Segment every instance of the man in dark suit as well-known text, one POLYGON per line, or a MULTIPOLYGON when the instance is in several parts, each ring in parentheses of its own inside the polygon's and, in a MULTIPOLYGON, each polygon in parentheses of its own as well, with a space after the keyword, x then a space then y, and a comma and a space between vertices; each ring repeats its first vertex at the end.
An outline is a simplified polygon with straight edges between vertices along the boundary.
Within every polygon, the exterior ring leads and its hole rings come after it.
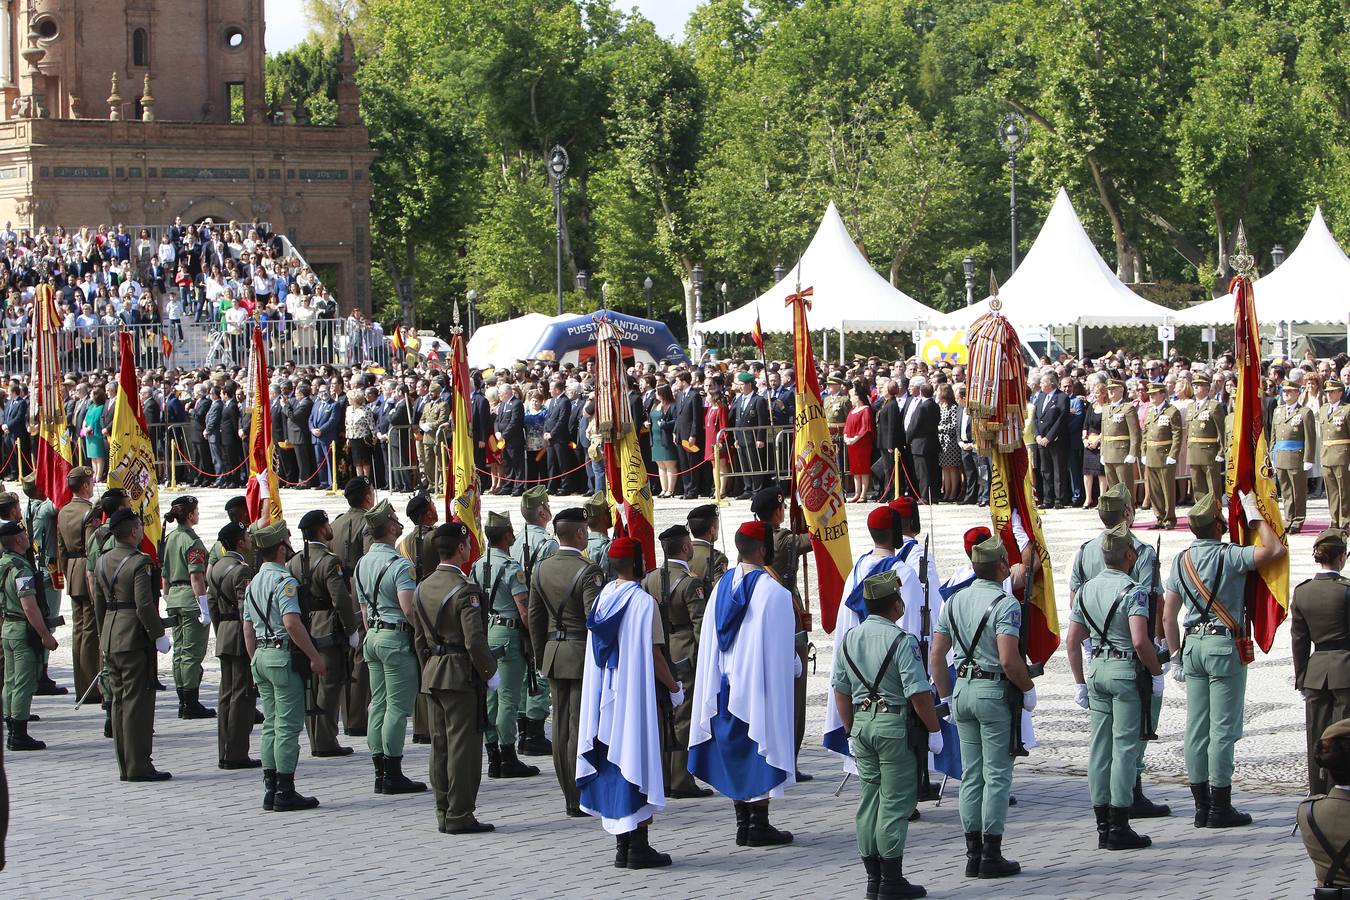
POLYGON ((938 427, 940 419, 940 411, 932 398, 934 389, 923 376, 916 376, 911 383, 911 396, 904 413, 906 443, 913 463, 914 485, 923 501, 930 504, 936 502, 937 489, 940 483, 938 427))
POLYGON ((298 472, 295 450, 287 434, 287 405, 293 398, 293 384, 288 380, 283 379, 273 383, 271 395, 272 430, 279 477, 287 482, 294 483, 298 481, 298 472))
POLYGON ((1036 443, 1040 448, 1040 457, 1042 492, 1040 499, 1042 507, 1063 508, 1071 503, 1071 486, 1069 482, 1067 425, 1069 417, 1068 396, 1059 390, 1055 376, 1051 373, 1042 376, 1040 396, 1035 405, 1035 428, 1036 443))
POLYGON ((15 451, 16 445, 27 460, 24 465, 25 471, 31 471, 32 461, 31 448, 28 441, 28 402, 23 386, 16 381, 10 387, 10 399, 5 404, 0 420, 3 424, 4 438, 4 453, 10 462, 4 476, 11 479, 15 478, 19 464, 18 455, 15 451))
POLYGON ((224 405, 219 385, 213 385, 209 392, 209 401, 205 397, 202 402, 208 402, 207 411, 203 421, 204 431, 206 435, 211 459, 210 474, 214 477, 209 486, 218 486, 219 475, 225 471, 223 465, 224 461, 221 428, 221 421, 224 405))
MULTIPOLYGON (((570 407, 568 423, 568 447, 572 452, 572 468, 576 467, 587 460, 583 434, 587 424, 585 413, 585 398, 581 397, 579 385, 574 382, 566 388, 566 396, 570 407)), ((569 494, 594 493, 589 484, 588 466, 579 471, 573 472, 565 478, 565 489, 569 494)))
POLYGON ((675 378, 676 393, 674 435, 677 443, 677 464, 681 472, 685 499, 695 499, 699 497, 701 464, 704 457, 703 447, 704 439, 704 413, 702 396, 693 388, 691 374, 682 370, 675 378), (692 451, 687 447, 698 447, 692 451))
POLYGON ((980 456, 976 451, 974 436, 974 420, 970 415, 966 404, 967 388, 963 383, 956 386, 959 407, 958 422, 958 445, 961 450, 964 475, 964 489, 962 504, 977 504, 984 507, 988 503, 990 471, 988 458, 980 456))
POLYGON ((872 405, 878 458, 873 466, 873 481, 876 491, 876 502, 887 501, 893 493, 892 477, 900 477, 903 481, 903 473, 893 471, 895 467, 895 451, 903 449, 905 442, 902 414, 898 401, 901 390, 900 381, 891 380, 872 405))
POLYGON ((751 431, 737 431, 734 438, 738 471, 744 474, 741 479, 741 493, 737 499, 748 499, 766 483, 766 479, 762 472, 764 468, 764 449, 766 445, 766 428, 770 423, 769 407, 765 398, 759 395, 756 389, 755 376, 749 372, 742 372, 737 375, 738 394, 732 404, 730 418, 732 427, 738 429, 755 429, 751 431))
POLYGON ((339 429, 338 406, 329 396, 329 389, 320 386, 318 400, 312 404, 307 431, 307 436, 311 445, 313 457, 318 470, 316 478, 318 487, 326 489, 330 487, 330 479, 331 465, 328 458, 330 446, 337 440, 339 429))
POLYGON ((564 474, 574 467, 573 455, 569 444, 572 440, 570 429, 572 407, 564 391, 564 384, 560 378, 550 383, 551 398, 548 402, 544 427, 547 452, 548 492, 554 495, 562 494, 566 487, 564 474))
POLYGON ((516 393, 516 389, 510 385, 502 385, 499 389, 499 405, 495 423, 495 435, 503 449, 503 461, 506 478, 511 479, 503 484, 502 493, 509 493, 515 496, 521 496, 525 488, 523 481, 526 475, 523 403, 516 393))
POLYGON ((217 486, 243 487, 248 476, 240 464, 243 459, 243 436, 241 432, 241 412, 237 401, 238 385, 232 381, 226 381, 222 389, 222 406, 220 418, 221 446, 221 460, 223 468, 217 486))
MULTIPOLYGON (((491 409, 485 393, 481 374, 474 373, 472 377, 473 389, 470 396, 471 418, 471 432, 474 443, 475 466, 480 470, 487 471, 487 441, 493 430, 491 409)), ((441 399, 440 392, 433 384, 427 397, 428 401, 441 399)))
POLYGON ((309 423, 313 407, 309 383, 302 379, 295 389, 295 394, 288 399, 285 417, 285 438, 295 446, 293 452, 296 463, 298 478, 306 487, 317 486, 311 482, 315 466, 314 448, 309 423))

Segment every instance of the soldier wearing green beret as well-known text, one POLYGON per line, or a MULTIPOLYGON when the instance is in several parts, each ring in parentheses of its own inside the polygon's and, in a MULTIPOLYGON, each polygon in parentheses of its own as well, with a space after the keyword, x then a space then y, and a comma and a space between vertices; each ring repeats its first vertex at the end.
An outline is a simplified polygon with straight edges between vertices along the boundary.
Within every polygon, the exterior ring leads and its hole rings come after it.
POLYGON ((856 842, 868 877, 867 895, 899 898, 924 896, 923 889, 909 883, 903 876, 903 859, 909 821, 917 802, 917 760, 909 744, 909 710, 911 706, 927 730, 928 751, 940 754, 943 744, 933 697, 915 637, 900 629, 898 622, 904 607, 896 572, 889 570, 864 579, 863 598, 869 616, 847 634, 834 661, 832 678, 833 700, 850 739, 860 783, 861 795, 855 819, 856 842))
MULTIPOLYGON (((375 491, 369 480, 362 476, 357 476, 349 480, 343 491, 348 507, 332 521, 332 536, 328 543, 329 549, 337 555, 348 582, 349 592, 358 561, 370 551, 372 540, 363 516, 374 505, 375 491)), ((344 707, 345 733, 349 736, 366 736, 368 729, 368 710, 371 700, 371 688, 368 668, 360 642, 366 633, 364 620, 360 626, 357 648, 351 651, 344 707)))
POLYGON ((208 570, 206 579, 211 620, 215 630, 215 649, 220 662, 220 682, 218 692, 218 767, 226 770, 256 768, 262 763, 249 757, 249 741, 254 721, 253 684, 241 617, 248 585, 255 573, 245 559, 252 550, 246 528, 231 521, 218 533, 218 545, 223 548, 223 554, 208 570))
POLYGON ((1224 482, 1225 422, 1226 411, 1222 403, 1211 396, 1211 378, 1207 373, 1199 372, 1192 377, 1194 401, 1186 412, 1187 426, 1186 433, 1187 461, 1191 471, 1193 497, 1208 494, 1222 497, 1225 487, 1224 482))
POLYGON ((1187 684, 1187 716, 1184 759, 1196 808, 1195 827, 1223 828, 1250 824, 1252 817, 1231 807, 1231 785, 1235 742, 1241 737, 1247 670, 1237 643, 1243 633, 1246 573, 1284 556, 1286 548, 1262 515, 1255 497, 1241 492, 1239 498, 1245 518, 1257 531, 1258 546, 1239 546, 1221 541, 1227 527, 1214 495, 1201 496, 1189 512, 1189 525, 1196 539, 1174 559, 1166 584, 1164 619, 1169 646, 1182 646, 1182 666, 1172 670, 1174 678, 1187 684), (1184 609, 1184 622, 1177 623, 1184 609), (1181 644, 1183 627, 1186 644, 1181 644))
MULTIPOLYGON (((429 494, 417 491, 409 500, 406 507, 407 516, 415 528, 398 543, 398 552, 414 564, 414 577, 418 584, 434 570, 438 563, 436 550, 431 539, 438 521, 436 509, 429 494)), ((413 744, 427 744, 431 742, 428 703, 426 696, 419 690, 414 701, 413 724, 413 744)))
POLYGON ((1023 708, 1030 712, 1036 706, 1036 691, 1019 650, 1021 606, 1002 586, 1010 574, 1007 553, 998 537, 991 537, 972 547, 970 557, 976 580, 949 598, 942 608, 935 629, 929 664, 940 696, 950 696, 952 713, 960 737, 962 760, 960 811, 967 847, 966 877, 997 878, 1020 873, 1020 864, 1002 857, 1001 847, 1012 780, 1013 759, 1008 750, 1012 728, 1021 726, 1010 709, 1006 690, 1009 683, 1023 693, 1023 708), (945 657, 954 648, 958 679, 953 692, 945 657))
POLYGON ((516 754, 517 717, 520 712, 533 664, 527 651, 526 613, 529 591, 523 568, 509 553, 516 538, 509 516, 490 511, 485 529, 486 549, 472 567, 472 574, 489 606, 487 641, 496 660, 500 684, 487 695, 487 724, 484 737, 489 761, 488 774, 490 778, 530 777, 539 774, 539 768, 521 763, 516 754))
POLYGON ((1350 408, 1344 402, 1344 385, 1339 379, 1331 378, 1325 383, 1326 399, 1318 413, 1321 436, 1321 462, 1332 528, 1350 529, 1350 408))
POLYGON ((45 587, 45 592, 58 593, 51 584, 45 568, 35 571, 29 560, 31 542, 28 534, 18 522, 5 522, 0 528, 0 544, 5 551, 0 560, 0 607, 4 614, 4 624, 1 630, 4 662, 3 688, 3 714, 8 733, 6 750, 45 750, 46 744, 28 736, 28 726, 32 698, 36 690, 43 652, 55 651, 57 643, 47 624, 48 614, 39 601, 40 588, 45 587))
POLYGON ((1092 712, 1088 781, 1096 818, 1099 849, 1123 850, 1149 847, 1151 840, 1132 831, 1129 822, 1139 763, 1142 754, 1143 698, 1138 687, 1138 670, 1142 667, 1150 677, 1150 696, 1162 697, 1163 675, 1149 628, 1149 589, 1131 576, 1138 554, 1126 523, 1121 521, 1106 530, 1097 541, 1105 567, 1084 584, 1071 609, 1071 621, 1066 638, 1069 665, 1077 684, 1075 702, 1092 712), (1083 643, 1091 639, 1092 668, 1084 679, 1083 643))
POLYGON ((613 526, 612 514, 608 495, 603 491, 598 491, 586 500, 583 506, 586 512, 589 533, 585 555, 592 562, 600 567, 608 582, 612 577, 608 555, 608 549, 612 539, 609 533, 613 526))
MULTIPOLYGON (((536 567, 558 549, 559 543, 545 528, 552 519, 547 488, 543 485, 536 485, 526 490, 521 499, 522 529, 511 548, 511 555, 522 568, 527 587, 532 584, 536 567)), ((518 716, 518 752, 523 755, 552 755, 552 744, 544 735, 545 725, 551 707, 551 698, 549 681, 536 677, 537 689, 534 693, 527 692, 526 679, 522 676, 520 691, 525 694, 523 714, 518 716)), ((526 657, 529 664, 536 665, 535 661, 526 657)))
POLYGON ((1317 763, 1315 751, 1319 740, 1330 725, 1350 717, 1350 627, 1347 622, 1346 602, 1350 595, 1350 580, 1340 574, 1347 558, 1347 534, 1340 529, 1328 528, 1318 535, 1313 546, 1313 557, 1319 568, 1318 574, 1295 587, 1290 604, 1291 640, 1296 689, 1301 692, 1305 705, 1310 794, 1324 794, 1335 784, 1329 780, 1326 769, 1317 763))
POLYGON ((173 620, 173 675, 179 698, 178 719, 215 718, 216 712, 200 704, 199 692, 210 624, 206 586, 207 549, 193 529, 200 519, 198 501, 188 494, 174 498, 164 523, 176 522, 177 526, 164 537, 161 558, 166 611, 173 620))
POLYGON ((408 779, 402 772, 402 760, 408 720, 417 690, 418 665, 413 648, 413 629, 409 620, 416 586, 413 563, 398 553, 394 544, 404 529, 387 499, 366 512, 364 519, 372 539, 370 550, 357 564, 355 575, 356 594, 368 624, 363 654, 370 672, 371 700, 368 716, 368 742, 376 772, 375 793, 387 794, 425 792, 426 784, 408 779))
POLYGON ((326 673, 326 662, 314 647, 302 619, 299 584, 283 565, 291 551, 288 528, 283 520, 270 525, 255 524, 249 528, 250 542, 261 558, 260 569, 247 586, 243 614, 244 640, 251 657, 252 674, 261 696, 264 719, 261 732, 260 752, 264 778, 263 810, 288 811, 310 809, 320 805, 316 798, 303 796, 295 790, 295 773, 299 752, 299 734, 304 723, 305 703, 304 675, 297 668, 296 651, 306 659, 311 670, 321 676, 326 673))

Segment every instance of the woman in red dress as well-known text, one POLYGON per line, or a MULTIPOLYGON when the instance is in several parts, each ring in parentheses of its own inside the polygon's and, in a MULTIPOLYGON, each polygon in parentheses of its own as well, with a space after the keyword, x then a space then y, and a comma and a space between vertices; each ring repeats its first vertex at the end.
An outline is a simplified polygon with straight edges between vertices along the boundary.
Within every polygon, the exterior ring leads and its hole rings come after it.
POLYGON ((847 502, 864 502, 870 485, 874 432, 872 412, 867 400, 866 386, 860 381, 855 383, 849 394, 853 405, 846 419, 843 433, 846 447, 848 472, 853 476, 856 489, 854 496, 847 502))
POLYGON ((714 375, 709 381, 707 388, 704 425, 705 445, 703 449, 705 461, 712 462, 715 470, 720 473, 718 480, 722 485, 722 491, 725 492, 725 479, 730 472, 730 460, 729 451, 723 431, 729 426, 729 410, 723 389, 723 378, 719 375, 714 375))

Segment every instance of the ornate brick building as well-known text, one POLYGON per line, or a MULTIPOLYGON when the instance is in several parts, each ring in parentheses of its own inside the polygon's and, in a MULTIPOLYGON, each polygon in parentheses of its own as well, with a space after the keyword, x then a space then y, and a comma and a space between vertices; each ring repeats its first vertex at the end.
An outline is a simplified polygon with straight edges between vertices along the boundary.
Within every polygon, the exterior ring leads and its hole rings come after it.
POLYGON ((164 225, 181 215, 184 221, 266 221, 290 239, 331 284, 342 305, 369 309, 369 164, 374 157, 360 116, 350 41, 344 41, 336 127, 297 124, 291 98, 272 104, 264 94, 264 0, 0 0, 0 92, 5 104, 0 127, 0 219, 20 226, 164 225))

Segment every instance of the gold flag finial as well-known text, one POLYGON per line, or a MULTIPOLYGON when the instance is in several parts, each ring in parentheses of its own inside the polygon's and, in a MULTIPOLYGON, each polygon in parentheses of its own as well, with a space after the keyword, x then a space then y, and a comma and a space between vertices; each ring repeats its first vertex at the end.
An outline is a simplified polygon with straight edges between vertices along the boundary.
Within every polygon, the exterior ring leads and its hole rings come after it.
POLYGON ((1249 252, 1243 221, 1239 220, 1234 240, 1233 249, 1229 256, 1229 265, 1237 275, 1250 279, 1256 275, 1256 260, 1249 252))
POLYGON ((1001 310, 1002 302, 999 296, 999 284, 992 268, 990 271, 990 309, 996 312, 1001 310))

